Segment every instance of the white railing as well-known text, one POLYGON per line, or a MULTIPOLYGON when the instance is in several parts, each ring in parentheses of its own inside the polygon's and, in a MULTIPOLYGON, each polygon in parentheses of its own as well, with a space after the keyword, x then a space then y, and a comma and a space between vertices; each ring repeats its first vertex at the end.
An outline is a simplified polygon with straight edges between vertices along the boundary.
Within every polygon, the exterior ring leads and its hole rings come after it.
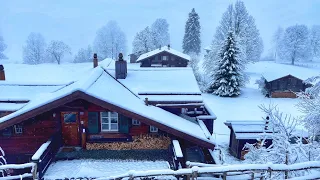
MULTIPOLYGON (((288 165, 282 164, 271 164, 273 163, 265 164, 249 164, 227 165, 221 166, 205 165, 208 166, 213 166, 211 167, 202 167, 194 166, 190 168, 176 170, 176 171, 168 169, 160 170, 138 171, 130 171, 124 174, 120 175, 100 178, 97 178, 97 180, 113 180, 130 179, 147 177, 166 176, 184 176, 188 179, 197 179, 198 175, 205 174, 217 175, 222 177, 222 179, 226 179, 228 175, 229 176, 249 175, 249 179, 261 178, 264 171, 271 179, 272 175, 272 172, 280 172, 297 171, 311 169, 316 169, 320 168, 320 161, 309 161, 311 162, 306 162, 288 165)), ((316 173, 311 175, 314 179, 320 178, 320 173, 316 173)), ((204 166, 204 164, 200 163, 196 165, 204 166)), ((193 163, 189 163, 190 166, 193 163)))
POLYGON ((26 169, 31 168, 31 169, 30 173, 25 173, 20 175, 16 175, 10 176, 0 177, 0 180, 10 180, 17 179, 30 178, 37 179, 37 164, 35 163, 26 163, 22 164, 10 164, 2 165, 0 166, 0 170, 18 169, 26 169))

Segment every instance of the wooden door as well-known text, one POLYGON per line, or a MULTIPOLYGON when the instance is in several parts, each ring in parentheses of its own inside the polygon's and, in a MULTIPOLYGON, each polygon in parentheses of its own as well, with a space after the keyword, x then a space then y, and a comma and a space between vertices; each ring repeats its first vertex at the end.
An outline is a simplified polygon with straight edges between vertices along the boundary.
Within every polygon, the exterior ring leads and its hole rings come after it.
POLYGON ((64 145, 69 146, 79 146, 80 144, 79 125, 79 117, 77 112, 61 112, 62 136, 64 143, 64 145))

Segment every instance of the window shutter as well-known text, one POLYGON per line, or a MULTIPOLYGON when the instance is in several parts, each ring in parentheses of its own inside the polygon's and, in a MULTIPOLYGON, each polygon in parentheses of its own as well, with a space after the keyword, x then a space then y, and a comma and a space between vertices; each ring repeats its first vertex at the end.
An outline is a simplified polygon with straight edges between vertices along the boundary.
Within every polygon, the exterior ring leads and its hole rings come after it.
POLYGON ((99 133, 99 117, 98 112, 88 112, 88 132, 91 134, 99 133))
POLYGON ((129 118, 120 114, 119 115, 119 132, 122 133, 129 133, 129 122, 131 122, 129 118))

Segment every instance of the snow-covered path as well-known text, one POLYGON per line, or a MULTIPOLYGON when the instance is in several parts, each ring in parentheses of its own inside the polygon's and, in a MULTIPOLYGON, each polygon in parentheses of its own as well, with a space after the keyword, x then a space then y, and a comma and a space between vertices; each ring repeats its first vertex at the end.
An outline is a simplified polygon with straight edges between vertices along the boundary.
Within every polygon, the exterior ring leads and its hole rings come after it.
POLYGON ((44 179, 47 180, 59 179, 70 178, 75 177, 73 178, 82 177, 106 177, 115 175, 119 175, 127 172, 131 170, 141 171, 145 170, 168 169, 170 169, 168 162, 164 161, 133 161, 127 160, 129 161, 111 160, 97 160, 84 159, 80 160, 58 161, 51 164, 45 174, 44 179))

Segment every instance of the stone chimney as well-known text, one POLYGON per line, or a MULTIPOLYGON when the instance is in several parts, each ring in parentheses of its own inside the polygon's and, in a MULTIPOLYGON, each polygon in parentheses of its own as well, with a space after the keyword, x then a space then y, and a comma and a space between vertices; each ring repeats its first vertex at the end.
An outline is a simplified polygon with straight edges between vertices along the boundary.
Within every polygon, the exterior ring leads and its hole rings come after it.
POLYGON ((123 54, 121 53, 119 53, 118 59, 115 63, 115 75, 116 79, 125 79, 127 75, 127 62, 123 60, 123 54))
POLYGON ((95 69, 98 65, 98 62, 97 53, 94 53, 93 60, 93 66, 95 69))
POLYGON ((170 44, 167 45, 168 49, 169 51, 170 49, 170 44))
POLYGON ((0 81, 3 80, 4 82, 5 78, 5 74, 4 67, 3 65, 0 65, 0 81))

